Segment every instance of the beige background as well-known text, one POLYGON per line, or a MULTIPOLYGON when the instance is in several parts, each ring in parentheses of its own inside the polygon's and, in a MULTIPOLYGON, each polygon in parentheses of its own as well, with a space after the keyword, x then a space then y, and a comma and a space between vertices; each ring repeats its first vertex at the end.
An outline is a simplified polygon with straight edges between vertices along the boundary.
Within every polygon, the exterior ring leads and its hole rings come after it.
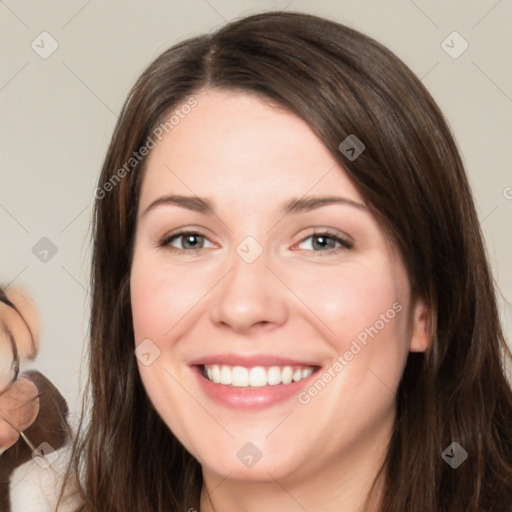
MULTIPOLYGON (((88 290, 89 243, 91 208, 96 180, 118 113, 132 83, 153 58, 179 40, 216 28, 226 21, 248 13, 270 9, 285 9, 322 15, 355 28, 386 44, 424 81, 450 122, 466 163, 495 275, 502 295, 500 306, 509 342, 512 338, 512 308, 504 301, 512 302, 512 238, 512 173, 510 169, 512 138, 512 69, 510 65, 512 6, 511 0, 450 1, 400 0, 233 1, 229 0, 151 1, 48 1, 0 0, 1 67, 0 72, 1 151, 0 184, 0 282, 27 286, 39 304, 43 320, 42 347, 37 361, 29 365, 49 375, 69 401, 72 413, 78 412, 80 370, 87 330, 89 301, 88 290), (457 58, 452 58, 440 45, 455 30, 470 46, 457 58), (57 247, 57 253, 43 262, 33 252, 34 245, 45 236, 57 247), (45 59, 39 55, 50 50, 53 43, 59 47, 45 59)), ((448 38, 452 53, 463 46, 463 40, 448 38)))

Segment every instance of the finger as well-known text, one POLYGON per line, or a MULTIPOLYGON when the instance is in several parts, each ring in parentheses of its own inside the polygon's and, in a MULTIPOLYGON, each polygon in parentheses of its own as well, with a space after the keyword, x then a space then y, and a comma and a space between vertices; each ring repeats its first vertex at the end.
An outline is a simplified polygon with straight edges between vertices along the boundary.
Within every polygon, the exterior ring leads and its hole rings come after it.
POLYGON ((6 330, 4 325, 0 322, 0 392, 6 388, 16 379, 19 369, 19 358, 17 352, 17 348, 11 336, 6 330))
POLYGON ((4 452, 12 446, 18 441, 19 437, 19 433, 13 428, 5 421, 4 422, 0 415, 0 452, 4 452))
POLYGON ((2 427, 3 437, 0 436, 0 447, 4 448, 10 442, 16 442, 20 431, 24 431, 34 422, 38 415, 40 406, 38 394, 38 389, 32 381, 26 378, 22 377, 13 384, 5 391, 0 396, 0 426, 2 427))
POLYGON ((40 321, 38 311, 34 302, 29 298, 29 294, 20 288, 9 288, 0 293, 0 318, 6 327, 12 334, 14 338, 21 358, 33 360, 36 356, 39 348, 39 341, 40 321))

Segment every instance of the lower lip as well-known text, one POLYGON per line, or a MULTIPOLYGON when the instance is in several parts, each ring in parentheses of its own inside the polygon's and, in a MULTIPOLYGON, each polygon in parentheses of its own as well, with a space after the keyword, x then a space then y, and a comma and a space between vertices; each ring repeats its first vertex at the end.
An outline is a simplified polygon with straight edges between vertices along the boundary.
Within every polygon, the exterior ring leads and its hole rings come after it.
POLYGON ((281 384, 269 386, 253 388, 242 388, 213 383, 202 375, 202 367, 196 365, 191 367, 198 379, 199 383, 205 394, 215 401, 231 408, 246 410, 259 410, 290 399, 299 393, 311 380, 314 377, 320 368, 316 368, 311 375, 306 378, 299 381, 288 384, 281 384))

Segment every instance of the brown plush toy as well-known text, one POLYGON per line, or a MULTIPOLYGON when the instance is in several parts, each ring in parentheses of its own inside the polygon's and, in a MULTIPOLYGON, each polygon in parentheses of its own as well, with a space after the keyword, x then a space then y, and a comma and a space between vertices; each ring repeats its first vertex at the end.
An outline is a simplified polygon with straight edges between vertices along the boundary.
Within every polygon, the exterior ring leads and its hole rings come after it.
POLYGON ((36 457, 46 457, 45 451, 58 449, 65 445, 68 439, 69 426, 66 421, 68 410, 66 401, 52 383, 38 371, 27 371, 19 374, 20 361, 25 359, 32 360, 36 357, 38 350, 39 321, 36 307, 20 289, 4 289, 0 287, 0 511, 11 512, 10 493, 10 477, 16 468, 36 457))

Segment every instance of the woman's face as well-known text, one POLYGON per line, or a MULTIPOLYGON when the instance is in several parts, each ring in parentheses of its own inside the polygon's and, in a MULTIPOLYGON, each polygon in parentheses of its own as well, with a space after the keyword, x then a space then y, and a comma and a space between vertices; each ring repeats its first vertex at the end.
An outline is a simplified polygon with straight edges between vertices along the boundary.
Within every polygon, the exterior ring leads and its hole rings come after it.
POLYGON ((409 283, 403 262, 386 240, 382 230, 345 173, 305 122, 292 114, 269 106, 250 94, 210 90, 196 95, 197 105, 167 133, 149 155, 140 198, 131 284, 134 331, 140 374, 151 401, 167 425, 208 474, 258 480, 313 477, 329 470, 353 471, 354 462, 371 467, 383 453, 393 425, 395 393, 409 352, 426 349, 424 304, 411 301, 409 283), (311 198, 336 197, 339 201, 313 202, 311 198))

